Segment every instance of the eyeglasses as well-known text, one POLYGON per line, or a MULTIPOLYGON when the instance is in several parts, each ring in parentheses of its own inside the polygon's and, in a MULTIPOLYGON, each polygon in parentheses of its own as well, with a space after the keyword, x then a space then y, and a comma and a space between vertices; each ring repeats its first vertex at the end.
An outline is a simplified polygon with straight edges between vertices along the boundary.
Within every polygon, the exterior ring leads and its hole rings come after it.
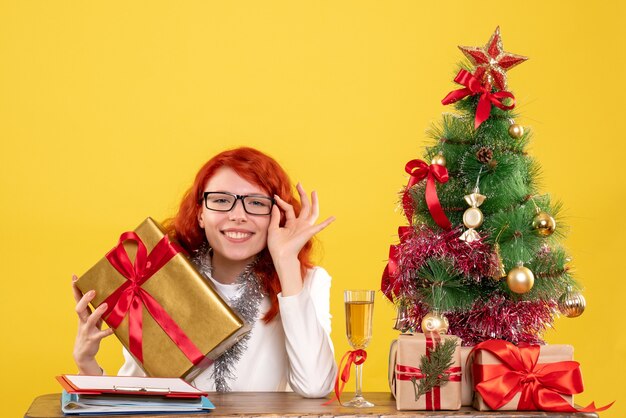
POLYGON ((276 200, 267 196, 251 195, 240 195, 224 192, 204 192, 203 197, 205 207, 210 210, 224 212, 229 212, 234 208, 238 200, 242 201, 243 207, 246 213, 253 215, 269 215, 276 200))

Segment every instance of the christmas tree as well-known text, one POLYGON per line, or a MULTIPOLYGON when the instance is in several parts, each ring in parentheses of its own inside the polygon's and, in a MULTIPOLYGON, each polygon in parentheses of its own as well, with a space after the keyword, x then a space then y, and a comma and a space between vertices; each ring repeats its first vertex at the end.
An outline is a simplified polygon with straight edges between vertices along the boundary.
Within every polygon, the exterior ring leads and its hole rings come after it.
POLYGON ((514 122, 515 95, 508 91, 506 72, 528 58, 503 51, 500 32, 498 27, 485 47, 459 47, 470 63, 462 63, 455 81, 463 87, 451 92, 441 101, 445 105, 455 104, 456 113, 444 113, 441 121, 428 132, 435 142, 426 148, 424 160, 411 160, 405 166, 410 179, 402 194, 402 206, 410 225, 399 227, 399 244, 391 246, 389 261, 384 273, 381 288, 385 295, 398 306, 397 328, 402 330, 431 331, 454 334, 462 338, 464 345, 473 345, 488 339, 497 338, 512 342, 543 343, 542 334, 558 315, 577 316, 583 312, 585 302, 570 272, 568 255, 561 244, 564 228, 558 216, 561 206, 538 188, 539 165, 526 151, 532 133, 514 122))

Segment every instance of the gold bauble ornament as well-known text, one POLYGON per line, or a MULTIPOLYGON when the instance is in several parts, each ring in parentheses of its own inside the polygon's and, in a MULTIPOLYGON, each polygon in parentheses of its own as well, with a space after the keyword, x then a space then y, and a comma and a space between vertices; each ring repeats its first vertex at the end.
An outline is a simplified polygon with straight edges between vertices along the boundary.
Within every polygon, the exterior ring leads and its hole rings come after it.
POLYGON ((510 290, 515 293, 520 294, 526 293, 531 290, 534 284, 534 275, 531 270, 525 267, 520 263, 518 266, 510 270, 507 275, 507 284, 510 290))
POLYGON ((421 325, 423 333, 431 332, 441 334, 446 334, 449 328, 449 323, 446 317, 442 315, 435 311, 436 312, 431 312, 425 315, 422 320, 421 325))
POLYGON ((545 237, 550 236, 554 231, 556 227, 556 223, 553 217, 546 212, 538 211, 533 219, 532 224, 533 229, 536 234, 545 237))
POLYGON ((514 123, 510 125, 508 130, 509 136, 515 139, 520 139, 524 134, 524 127, 520 125, 514 123))
POLYGON ((432 164, 440 165, 445 167, 446 165, 446 160, 442 153, 443 152, 440 152, 432 158, 431 163, 432 164))
POLYGON ((580 316, 584 312, 586 305, 586 301, 583 295, 578 292, 573 290, 571 286, 568 286, 567 291, 559 298, 558 305, 559 310, 564 316, 572 318, 580 316))

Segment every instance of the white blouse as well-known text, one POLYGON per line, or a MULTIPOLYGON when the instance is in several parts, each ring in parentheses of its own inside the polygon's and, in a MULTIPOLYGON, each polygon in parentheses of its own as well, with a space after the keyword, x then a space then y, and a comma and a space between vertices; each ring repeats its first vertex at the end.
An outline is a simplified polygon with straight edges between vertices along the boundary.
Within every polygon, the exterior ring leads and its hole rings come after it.
MULTIPOLYGON (((271 306, 268 296, 262 299, 259 309, 259 313, 251 331, 251 335, 247 343, 247 349, 234 367, 235 380, 227 380, 232 391, 294 391, 305 397, 323 397, 332 391, 337 370, 331 338, 330 292, 331 276, 320 266, 308 270, 303 283, 303 289, 299 294, 285 297, 278 293, 279 313, 268 325, 261 319, 271 306)), ((144 371, 124 348, 125 363, 117 374, 127 376, 145 376, 144 371)), ((215 391, 215 385, 212 379, 213 365, 198 375, 192 384, 203 391, 215 391)), ((215 288, 229 304, 237 296, 240 284, 224 285, 210 278, 215 288)))

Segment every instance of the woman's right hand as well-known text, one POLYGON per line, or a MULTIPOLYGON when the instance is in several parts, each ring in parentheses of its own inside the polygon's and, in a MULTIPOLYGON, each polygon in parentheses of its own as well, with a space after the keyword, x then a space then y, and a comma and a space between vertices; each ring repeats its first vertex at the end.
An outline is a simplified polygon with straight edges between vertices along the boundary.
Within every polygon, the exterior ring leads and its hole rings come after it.
POLYGON ((101 304, 98 308, 91 312, 89 304, 95 296, 95 291, 91 290, 83 295, 75 283, 78 278, 74 275, 72 279, 73 294, 76 301, 76 311, 79 320, 77 336, 74 347, 73 356, 80 374, 89 375, 102 375, 103 373, 95 358, 101 342, 103 338, 113 334, 113 329, 109 328, 102 330, 102 316, 106 311, 107 307, 105 303, 101 304))

